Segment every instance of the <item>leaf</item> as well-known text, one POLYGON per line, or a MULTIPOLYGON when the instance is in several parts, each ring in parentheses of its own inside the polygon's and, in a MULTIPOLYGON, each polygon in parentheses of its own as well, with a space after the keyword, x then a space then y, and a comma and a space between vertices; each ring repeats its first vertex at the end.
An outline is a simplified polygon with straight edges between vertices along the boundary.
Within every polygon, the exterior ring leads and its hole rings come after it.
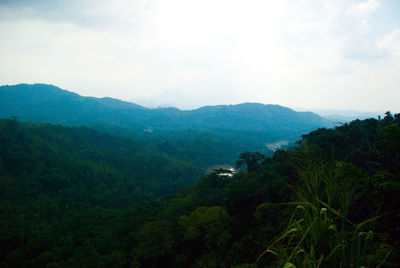
POLYGON ((278 256, 278 253, 274 252, 276 251, 270 250, 269 249, 265 251, 267 252, 265 253, 270 253, 276 256, 278 256))
POLYGON ((335 225, 331 224, 332 225, 329 225, 328 229, 330 230, 337 231, 337 229, 335 225))
POLYGON ((356 225, 357 229, 359 229, 364 225, 368 223, 372 222, 382 217, 381 215, 379 216, 377 216, 364 221, 356 225))
POLYGON ((286 263, 285 264, 283 267, 284 268, 296 268, 296 266, 292 263, 288 263, 290 262, 286 263))

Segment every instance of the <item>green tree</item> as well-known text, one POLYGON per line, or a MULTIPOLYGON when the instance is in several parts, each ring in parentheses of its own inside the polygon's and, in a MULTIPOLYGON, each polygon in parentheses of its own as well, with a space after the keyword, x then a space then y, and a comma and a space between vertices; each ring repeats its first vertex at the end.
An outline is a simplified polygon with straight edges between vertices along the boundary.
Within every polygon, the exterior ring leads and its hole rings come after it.
MULTIPOLYGON (((218 256, 223 256, 223 251, 224 253, 231 239, 230 228, 230 220, 229 216, 224 208, 217 206, 211 207, 198 207, 188 216, 181 216, 178 223, 183 232, 183 240, 187 242, 192 252, 191 254, 203 256, 205 258, 200 262, 204 263, 207 259, 209 261, 218 259, 218 256), (210 259, 211 254, 214 257, 210 259)), ((222 259, 217 261, 222 262, 222 259)))
POLYGON ((170 224, 168 221, 150 221, 144 225, 138 236, 138 241, 137 245, 133 251, 135 258, 142 261, 142 263, 146 264, 146 267, 160 267, 163 265, 167 265, 172 263, 172 255, 175 243, 174 238, 170 224))

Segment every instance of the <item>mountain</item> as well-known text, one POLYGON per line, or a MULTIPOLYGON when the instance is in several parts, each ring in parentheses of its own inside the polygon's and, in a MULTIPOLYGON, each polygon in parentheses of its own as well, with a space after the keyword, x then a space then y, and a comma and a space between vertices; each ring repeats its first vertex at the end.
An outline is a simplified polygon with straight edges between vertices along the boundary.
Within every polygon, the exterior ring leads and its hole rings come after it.
POLYGON ((288 108, 277 105, 267 105, 256 103, 246 103, 235 105, 208 106, 193 110, 184 111, 174 108, 165 108, 151 109, 132 103, 110 98, 104 98, 84 97, 72 92, 67 91, 51 85, 39 84, 20 84, 18 85, 0 87, 0 117, 7 117, 16 116, 22 121, 45 122, 76 126, 80 125, 109 127, 143 131, 148 130, 152 131, 184 129, 206 129, 221 132, 237 132, 255 134, 264 138, 264 142, 282 139, 296 139, 303 134, 320 127, 332 126, 329 122, 314 113, 308 112, 296 112, 288 108))
POLYGON ((83 97, 75 93, 61 89, 52 85, 40 84, 35 84, 31 85, 25 84, 20 84, 13 86, 4 86, 0 87, 0 116, 4 117, 15 116, 24 121, 43 122, 56 123, 74 126, 79 125, 113 124, 114 120, 125 117, 126 111, 136 111, 138 119, 140 112, 144 112, 145 108, 135 104, 110 98, 105 98, 83 97))
POLYGON ((325 109, 308 109, 298 108, 297 111, 305 111, 305 110, 313 112, 331 121, 337 123, 336 125, 346 122, 349 122, 357 119, 362 120, 370 118, 378 118, 378 116, 384 117, 385 111, 369 111, 351 110, 347 110, 325 109))
POLYGON ((141 105, 149 108, 170 107, 176 107, 185 110, 189 110, 197 108, 203 106, 200 104, 202 99, 197 96, 191 95, 187 95, 178 90, 174 89, 168 89, 160 94, 155 95, 146 97, 138 97, 131 100, 133 102, 137 103, 141 105))
POLYGON ((330 122, 313 113, 309 112, 296 112, 288 108, 277 105, 266 105, 258 103, 246 103, 235 105, 206 106, 193 110, 181 110, 174 108, 164 108, 150 109, 133 103, 111 98, 84 97, 72 92, 51 85, 41 84, 21 84, 0 87, 0 118, 9 118, 15 116, 22 122, 28 122, 60 124, 66 126, 85 126, 114 135, 125 136, 150 144, 151 150, 165 154, 175 159, 186 161, 204 170, 215 165, 233 165, 241 152, 252 151, 259 151, 271 157, 273 151, 269 145, 296 140, 303 134, 321 127, 331 126, 330 122))

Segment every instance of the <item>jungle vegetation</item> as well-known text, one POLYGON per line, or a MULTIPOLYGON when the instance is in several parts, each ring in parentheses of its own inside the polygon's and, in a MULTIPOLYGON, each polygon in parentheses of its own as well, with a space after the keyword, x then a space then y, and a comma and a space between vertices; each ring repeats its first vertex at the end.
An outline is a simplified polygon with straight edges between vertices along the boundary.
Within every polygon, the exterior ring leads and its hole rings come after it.
POLYGON ((220 176, 220 170, 205 176, 194 161, 174 158, 162 152, 162 148, 131 138, 110 135, 84 127, 66 127, 46 124, 20 123, 16 118, 0 120, 0 266, 5 267, 286 267, 398 267, 400 260, 400 115, 387 112, 384 118, 353 121, 333 129, 320 128, 305 135, 291 148, 277 151, 270 157, 258 152, 244 152, 237 157, 237 171, 230 176, 220 176))

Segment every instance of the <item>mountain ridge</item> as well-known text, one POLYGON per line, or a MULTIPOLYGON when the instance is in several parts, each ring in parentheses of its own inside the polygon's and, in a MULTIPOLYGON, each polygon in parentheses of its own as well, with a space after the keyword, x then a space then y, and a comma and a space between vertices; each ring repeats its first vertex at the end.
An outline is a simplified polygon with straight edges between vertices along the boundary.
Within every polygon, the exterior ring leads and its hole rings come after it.
POLYGON ((16 116, 23 121, 44 122, 61 124, 73 126, 80 125, 94 126, 99 125, 122 127, 133 129, 145 129, 149 128, 160 129, 208 129, 233 130, 242 130, 256 132, 270 132, 283 130, 292 138, 296 137, 311 130, 321 127, 331 127, 330 123, 315 113, 309 112, 297 112, 289 108, 274 104, 265 104, 249 102, 232 105, 205 106, 192 110, 181 110, 177 108, 147 108, 137 104, 109 97, 100 98, 92 97, 85 97, 73 92, 49 84, 20 84, 14 85, 0 86, 0 117, 16 116))

